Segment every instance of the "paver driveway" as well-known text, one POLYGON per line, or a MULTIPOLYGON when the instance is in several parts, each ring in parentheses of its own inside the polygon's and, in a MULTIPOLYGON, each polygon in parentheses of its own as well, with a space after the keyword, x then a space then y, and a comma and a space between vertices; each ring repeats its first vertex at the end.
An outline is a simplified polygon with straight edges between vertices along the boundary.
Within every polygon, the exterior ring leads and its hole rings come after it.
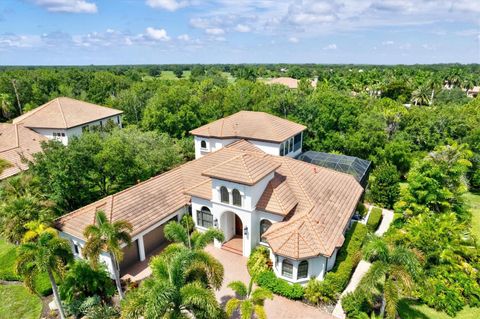
MULTIPOLYGON (((224 281, 220 290, 215 292, 218 300, 223 304, 234 295, 233 291, 227 287, 228 283, 235 280, 240 280, 247 284, 249 280, 249 275, 246 266, 247 258, 224 250, 215 248, 213 246, 209 246, 205 249, 221 262, 224 266, 225 270, 224 281)), ((325 312, 320 309, 309 306, 300 302, 294 301, 275 295, 273 300, 267 300, 265 303, 265 309, 269 319, 331 319, 335 317, 325 312)))

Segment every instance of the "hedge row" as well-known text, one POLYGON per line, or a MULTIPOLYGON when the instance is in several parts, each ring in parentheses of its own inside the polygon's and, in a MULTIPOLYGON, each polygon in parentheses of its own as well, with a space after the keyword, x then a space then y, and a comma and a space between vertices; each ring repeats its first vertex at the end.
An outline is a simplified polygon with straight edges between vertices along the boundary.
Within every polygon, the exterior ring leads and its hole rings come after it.
POLYGON ((336 263, 332 271, 327 273, 323 281, 319 281, 315 279, 310 280, 305 290, 305 298, 309 301, 316 304, 322 302, 327 303, 331 303, 335 301, 340 293, 344 290, 348 283, 355 268, 360 260, 361 257, 359 253, 364 240, 368 231, 365 225, 359 223, 355 223, 346 234, 345 242, 337 255, 336 263))
POLYGON ((261 287, 268 289, 274 293, 283 296, 287 298, 296 300, 298 299, 302 299, 304 294, 304 289, 301 285, 297 284, 290 284, 281 278, 277 278, 275 274, 271 271, 264 271, 258 275, 257 280, 257 284, 261 287))
POLYGON ((377 207, 375 207, 371 210, 367 224, 368 229, 372 232, 376 231, 381 222, 382 218, 382 209, 377 207))

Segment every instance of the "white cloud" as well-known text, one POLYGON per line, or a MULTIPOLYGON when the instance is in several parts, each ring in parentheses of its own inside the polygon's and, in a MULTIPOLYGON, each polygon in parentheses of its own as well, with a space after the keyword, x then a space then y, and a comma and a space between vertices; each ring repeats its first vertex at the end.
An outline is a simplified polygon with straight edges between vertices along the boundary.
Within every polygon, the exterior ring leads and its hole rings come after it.
POLYGON ((171 38, 167 35, 167 31, 164 29, 156 29, 152 27, 147 27, 146 30, 146 35, 150 38, 154 40, 165 41, 169 41, 170 39, 171 38))
POLYGON ((208 28, 204 30, 206 31, 205 32, 210 35, 214 35, 218 36, 226 34, 225 33, 225 31, 223 29, 219 28, 208 28))
POLYGON ((382 45, 387 46, 393 45, 395 42, 391 40, 386 40, 388 41, 384 41, 383 40, 382 45))
POLYGON ((185 41, 189 41, 190 39, 189 35, 187 34, 181 34, 183 35, 179 35, 177 38, 178 40, 185 41))
POLYGON ((0 49, 5 48, 28 48, 36 46, 41 43, 42 40, 40 36, 30 35, 3 34, 0 34, 0 49))
POLYGON ((335 44, 328 44, 327 46, 323 47, 323 50, 335 50, 337 49, 337 45, 335 44))
POLYGON ((294 43, 298 43, 299 41, 300 40, 296 37, 290 37, 288 40, 289 42, 294 43))
POLYGON ((48 11, 53 12, 78 13, 96 13, 98 10, 96 5, 94 2, 83 0, 33 0, 34 3, 38 5, 47 9, 48 11))
POLYGON ((157 8, 164 9, 170 11, 175 11, 182 8, 186 7, 190 4, 189 3, 188 1, 166 0, 147 0, 146 3, 149 6, 153 8, 157 8))
POLYGON ((248 26, 243 24, 237 24, 235 28, 234 29, 235 31, 244 33, 246 32, 250 32, 251 30, 252 29, 248 26))

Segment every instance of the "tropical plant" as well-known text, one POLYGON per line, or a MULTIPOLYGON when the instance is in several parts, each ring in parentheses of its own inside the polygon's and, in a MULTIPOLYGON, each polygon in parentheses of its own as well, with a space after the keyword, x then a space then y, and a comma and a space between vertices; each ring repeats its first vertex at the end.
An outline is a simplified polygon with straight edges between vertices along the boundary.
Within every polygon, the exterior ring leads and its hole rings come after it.
POLYGON ((26 224, 25 227, 27 230, 23 237, 23 242, 28 242, 35 241, 41 234, 46 233, 50 233, 54 235, 58 234, 57 233, 56 229, 55 229, 47 224, 43 223, 40 221, 31 221, 26 224))
POLYGON ((96 224, 87 226, 84 231, 86 242, 83 248, 83 253, 90 261, 95 268, 98 264, 100 255, 103 252, 107 252, 110 256, 116 284, 120 299, 124 297, 120 279, 120 273, 119 264, 123 258, 122 244, 126 244, 127 246, 131 245, 131 238, 130 233, 133 227, 128 221, 120 221, 110 222, 104 211, 98 211, 96 214, 96 224))
POLYGON ((411 293, 415 285, 415 280, 419 278, 421 271, 421 265, 419 259, 420 254, 401 246, 395 246, 387 244, 385 240, 374 235, 370 235, 370 237, 363 249, 364 258, 372 262, 372 266, 362 280, 357 290, 366 294, 375 294, 376 291, 382 298, 382 315, 385 308, 385 314, 387 318, 395 318, 397 310, 397 305, 401 295, 411 293))
POLYGON ((55 276, 62 278, 67 264, 73 260, 70 244, 65 240, 50 232, 42 232, 35 241, 26 242, 21 245, 18 250, 16 264, 16 272, 23 277, 24 284, 29 290, 34 291, 34 279, 41 273, 47 273, 51 284, 55 300, 57 304, 61 318, 65 319, 65 312, 59 294, 55 276))
POLYGON ((374 169, 371 176, 370 187, 370 193, 371 197, 374 202, 387 208, 392 208, 394 203, 397 201, 400 193, 400 181, 398 172, 396 167, 392 164, 388 163, 385 163, 380 165, 374 169))
POLYGON ((208 288, 208 282, 202 281, 190 274, 197 272, 203 272, 205 268, 204 262, 195 251, 184 249, 172 254, 162 254, 153 258, 149 263, 152 270, 152 276, 144 281, 139 288, 130 292, 122 303, 122 319, 137 319, 142 317, 146 319, 169 318, 193 318, 204 319, 221 317, 222 312, 212 290, 208 288))
POLYGON ((267 299, 272 299, 274 294, 269 290, 261 287, 255 288, 252 292, 253 284, 253 278, 251 278, 248 287, 241 281, 234 281, 228 284, 228 287, 232 289, 239 298, 234 297, 228 300, 225 307, 227 316, 232 316, 235 310, 239 310, 241 319, 249 319, 253 316, 259 319, 266 319, 267 317, 264 308, 264 301, 267 299))
POLYGON ((225 239, 222 231, 218 229, 214 228, 210 228, 203 232, 196 231, 190 232, 193 228, 193 221, 190 215, 183 215, 181 222, 172 221, 166 224, 164 228, 165 237, 167 240, 182 244, 186 247, 193 250, 203 250, 207 245, 211 243, 216 239, 221 242, 225 239))

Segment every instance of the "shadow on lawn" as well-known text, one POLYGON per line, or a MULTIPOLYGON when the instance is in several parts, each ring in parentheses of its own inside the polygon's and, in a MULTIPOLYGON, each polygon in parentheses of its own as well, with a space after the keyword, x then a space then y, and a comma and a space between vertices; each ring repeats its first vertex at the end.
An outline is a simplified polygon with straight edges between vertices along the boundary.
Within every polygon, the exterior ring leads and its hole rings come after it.
POLYGON ((419 305, 423 305, 421 303, 415 300, 407 299, 402 299, 399 303, 398 307, 398 311, 401 316, 402 319, 431 319, 423 313, 414 308, 413 306, 419 305))

